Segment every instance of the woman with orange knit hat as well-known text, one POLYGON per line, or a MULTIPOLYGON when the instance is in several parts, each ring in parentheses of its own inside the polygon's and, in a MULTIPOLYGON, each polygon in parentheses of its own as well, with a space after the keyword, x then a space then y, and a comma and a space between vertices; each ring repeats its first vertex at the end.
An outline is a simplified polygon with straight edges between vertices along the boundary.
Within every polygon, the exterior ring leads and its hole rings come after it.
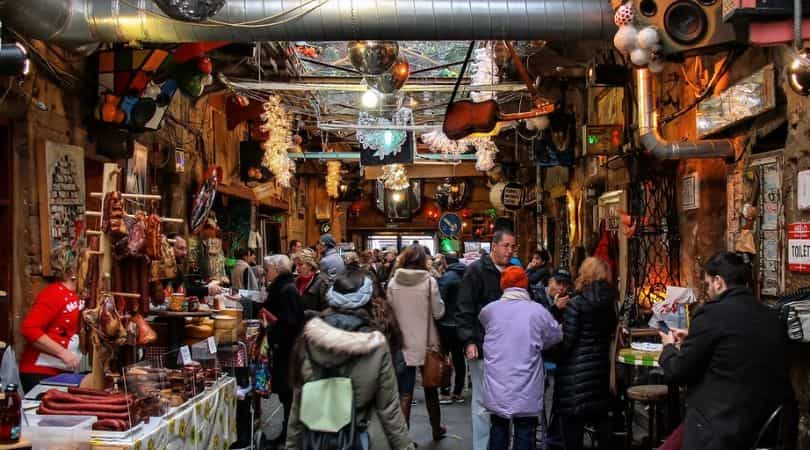
POLYGON ((544 379, 542 351, 562 341, 562 329, 546 308, 532 300, 528 292, 528 279, 524 269, 511 265, 503 271, 501 278, 502 298, 483 307, 479 319, 485 331, 483 349, 486 370, 484 382, 483 403, 491 415, 491 425, 489 449, 509 449, 511 420, 514 424, 513 450, 529 450, 535 447, 535 431, 543 406, 544 379))

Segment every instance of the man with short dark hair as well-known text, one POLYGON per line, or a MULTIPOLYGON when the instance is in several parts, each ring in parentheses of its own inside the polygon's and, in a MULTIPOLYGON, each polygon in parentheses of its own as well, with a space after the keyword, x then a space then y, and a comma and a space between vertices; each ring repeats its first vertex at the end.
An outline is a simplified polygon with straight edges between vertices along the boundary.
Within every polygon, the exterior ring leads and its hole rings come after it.
POLYGON ((551 272, 547 282, 547 287, 539 283, 533 286, 533 291, 534 299, 548 309, 557 320, 561 321, 561 312, 566 307, 571 295, 572 281, 571 274, 565 269, 557 269, 551 272))
POLYGON ((515 234, 508 230, 499 230, 494 233, 490 254, 485 254, 478 260, 469 265, 464 275, 458 298, 458 308, 456 320, 459 339, 464 345, 472 382, 472 397, 471 406, 474 450, 487 450, 489 440, 490 420, 482 399, 484 368, 482 356, 482 345, 484 337, 484 331, 479 319, 480 310, 488 304, 501 298, 502 292, 500 285, 501 273, 510 263, 516 244, 515 234))
POLYGON ((531 260, 527 266, 527 274, 529 281, 531 287, 538 284, 547 285, 551 271, 551 258, 549 252, 543 248, 534 252, 531 260))
POLYGON ((683 425, 683 450, 735 450, 751 448, 759 430, 772 412, 785 400, 789 388, 786 367, 786 331, 776 314, 756 300, 752 292, 747 286, 750 276, 749 268, 740 256, 729 252, 720 252, 711 257, 704 266, 709 301, 695 313, 689 330, 677 330, 661 335, 664 346, 659 362, 669 383, 684 384, 688 387, 686 414, 683 425))

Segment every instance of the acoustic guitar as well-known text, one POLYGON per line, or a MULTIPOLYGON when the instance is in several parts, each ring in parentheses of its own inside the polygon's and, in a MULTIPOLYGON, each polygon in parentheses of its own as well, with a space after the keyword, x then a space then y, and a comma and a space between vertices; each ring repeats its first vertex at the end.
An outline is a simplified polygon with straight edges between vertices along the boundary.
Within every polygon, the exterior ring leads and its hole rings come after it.
POLYGON ((525 67, 509 41, 505 41, 506 45, 510 52, 511 58, 527 88, 533 97, 533 109, 525 112, 507 113, 501 113, 498 104, 494 99, 476 103, 469 100, 454 102, 455 97, 475 43, 472 41, 445 114, 443 126, 443 131, 448 138, 456 140, 466 137, 473 133, 490 133, 497 125, 498 121, 510 121, 527 119, 552 113, 555 109, 555 105, 541 96, 532 82, 525 67))

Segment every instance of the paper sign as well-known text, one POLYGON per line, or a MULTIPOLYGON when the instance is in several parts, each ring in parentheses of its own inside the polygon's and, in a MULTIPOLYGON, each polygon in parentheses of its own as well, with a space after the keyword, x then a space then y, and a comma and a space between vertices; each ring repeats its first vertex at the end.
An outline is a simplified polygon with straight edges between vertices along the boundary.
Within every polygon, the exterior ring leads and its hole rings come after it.
POLYGON ((181 359, 183 364, 184 365, 188 365, 192 363, 192 360, 189 347, 185 345, 180 348, 181 359))
POLYGON ((217 352, 217 347, 215 339, 213 336, 211 336, 207 338, 208 347, 211 354, 216 354, 217 352))
POLYGON ((810 170, 804 170, 799 172, 797 176, 798 180, 797 199, 798 203, 798 209, 803 210, 810 210, 810 170))
POLYGON ((810 222, 801 222, 788 225, 788 266, 789 270, 795 272, 810 273, 810 222))

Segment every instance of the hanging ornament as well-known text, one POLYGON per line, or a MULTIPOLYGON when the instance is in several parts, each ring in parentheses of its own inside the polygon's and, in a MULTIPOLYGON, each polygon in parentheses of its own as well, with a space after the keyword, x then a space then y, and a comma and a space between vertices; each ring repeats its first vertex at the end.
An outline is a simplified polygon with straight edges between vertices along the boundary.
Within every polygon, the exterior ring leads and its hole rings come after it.
MULTIPOLYGON (((471 85, 485 86, 497 84, 499 71, 494 59, 494 55, 491 44, 484 47, 474 50, 474 60, 471 66, 471 85)), ((470 93, 470 98, 475 102, 481 102, 495 98, 495 93, 490 91, 474 91, 470 93)))
POLYGON ((292 126, 291 121, 281 102, 280 98, 272 95, 263 105, 264 112, 259 116, 262 122, 259 127, 262 132, 267 134, 268 138, 262 145, 265 152, 262 164, 269 169, 281 186, 289 188, 295 165, 288 155, 288 149, 292 144, 292 126))
POLYGON ((617 9, 614 15, 614 22, 617 27, 621 27, 627 25, 632 25, 634 18, 634 11, 633 6, 631 2, 627 2, 621 6, 617 9))
POLYGON ((649 26, 644 28, 637 33, 637 43, 639 48, 646 49, 650 49, 655 46, 660 42, 660 37, 657 28, 653 26, 649 26))
POLYGON ((643 66, 647 65, 650 60, 650 56, 651 54, 649 50, 641 48, 636 48, 630 52, 630 58, 633 64, 637 66, 643 66))
POLYGON ((631 25, 624 25, 626 26, 621 26, 614 37, 614 46, 619 50, 626 53, 630 52, 637 47, 638 42, 637 41, 638 33, 635 27, 631 25))
POLYGON ((486 172, 492 169, 495 165, 494 158, 498 150, 494 143, 490 140, 486 140, 486 142, 480 142, 476 147, 476 170, 486 172))
MULTIPOLYGON (((407 131, 400 129, 381 130, 375 129, 368 129, 358 128, 356 136, 358 141, 366 149, 375 150, 373 156, 377 157, 381 160, 390 155, 395 155, 399 153, 407 137, 407 131)), ((389 119, 382 117, 375 117, 365 112, 359 113, 358 120, 358 125, 365 126, 381 126, 394 125, 401 127, 412 125, 413 121, 412 116, 412 110, 408 108, 401 108, 389 119)))
POLYGON ((398 43, 395 41, 383 41, 372 40, 368 41, 350 41, 347 45, 347 50, 350 61, 354 68, 367 75, 378 75, 384 73, 396 62, 399 51, 398 43))
POLYGON ((396 191, 407 189, 410 185, 404 165, 400 164, 390 164, 382 167, 382 174, 378 177, 378 181, 382 182, 385 188, 396 191))
POLYGON ((327 161, 326 189, 330 198, 338 198, 340 194, 339 189, 341 178, 340 172, 342 163, 339 161, 327 161))
POLYGON ((401 89, 409 77, 410 73, 410 68, 407 58, 403 56, 399 56, 395 64, 387 71, 378 77, 367 77, 370 86, 380 92, 389 94, 401 89))

